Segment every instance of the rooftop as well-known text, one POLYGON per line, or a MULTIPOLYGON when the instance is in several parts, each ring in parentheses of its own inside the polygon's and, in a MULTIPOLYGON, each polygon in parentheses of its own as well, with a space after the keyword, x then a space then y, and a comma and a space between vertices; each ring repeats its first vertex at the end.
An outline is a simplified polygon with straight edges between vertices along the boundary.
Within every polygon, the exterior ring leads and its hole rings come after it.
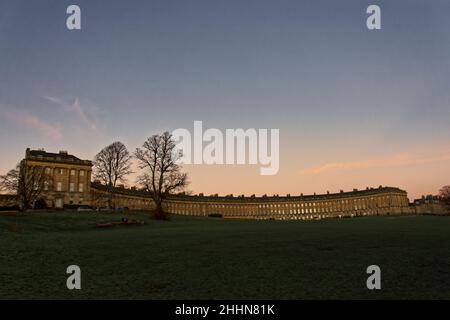
POLYGON ((173 200, 179 199, 182 200, 212 201, 210 200, 219 201, 237 201, 235 202, 244 201, 259 200, 268 201, 290 201, 313 200, 338 199, 349 197, 359 196, 376 195, 384 193, 396 193, 406 195, 406 191, 403 190, 396 187, 386 187, 380 186, 377 188, 368 188, 361 190, 354 189, 353 191, 347 192, 342 191, 338 193, 331 193, 307 195, 290 195, 282 196, 276 195, 270 196, 266 195, 257 197, 255 196, 235 196, 231 195, 227 196, 211 195, 212 196, 194 195, 173 195, 169 198, 173 200))
POLYGON ((40 161, 62 162, 67 163, 76 163, 81 164, 92 165, 92 162, 89 160, 83 160, 75 156, 70 154, 66 151, 60 151, 57 153, 48 152, 43 149, 32 150, 29 148, 27 148, 26 151, 25 159, 30 159, 40 161))

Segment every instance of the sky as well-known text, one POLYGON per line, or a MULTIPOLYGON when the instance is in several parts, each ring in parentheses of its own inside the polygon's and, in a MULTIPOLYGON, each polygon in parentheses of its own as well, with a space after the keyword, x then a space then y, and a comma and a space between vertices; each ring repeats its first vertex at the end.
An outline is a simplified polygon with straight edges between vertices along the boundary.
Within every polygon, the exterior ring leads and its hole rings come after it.
MULTIPOLYGON (((55 152, 65 150, 83 159, 91 159, 107 144, 120 139, 132 152, 151 135, 180 128, 193 129, 194 120, 202 120, 204 128, 278 128, 280 133, 280 164, 278 175, 260 176, 259 165, 184 165, 191 182, 187 190, 209 194, 303 194, 346 191, 386 185, 399 187, 407 191, 410 200, 425 194, 436 194, 441 187, 450 183, 450 42, 449 1, 367 1, 281 0, 107 1, 36 1, 0 0, 0 174, 9 171, 23 156, 27 147, 55 152), (76 3, 81 9, 81 30, 66 29, 66 7, 76 3), (368 30, 366 9, 371 3, 381 7, 381 30, 368 30)), ((135 184, 131 175, 127 185, 135 184)))

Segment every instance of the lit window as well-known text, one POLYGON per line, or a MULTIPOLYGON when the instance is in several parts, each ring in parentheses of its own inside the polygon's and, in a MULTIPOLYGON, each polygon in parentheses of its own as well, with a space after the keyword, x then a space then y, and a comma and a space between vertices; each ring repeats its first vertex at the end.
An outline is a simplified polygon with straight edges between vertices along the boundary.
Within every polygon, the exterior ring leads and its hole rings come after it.
POLYGON ((44 189, 46 192, 49 188, 49 184, 46 180, 44 183, 44 189))
POLYGON ((77 191, 82 192, 83 192, 84 187, 83 183, 79 183, 79 190, 77 191))
POLYGON ((59 174, 62 175, 64 174, 64 169, 59 169, 59 174))
POLYGON ((80 170, 80 176, 84 176, 84 170, 80 170))
POLYGON ((62 182, 58 182, 57 185, 57 191, 62 191, 62 182))
POLYGON ((73 177, 75 174, 75 170, 72 169, 70 173, 73 177))
POLYGON ((75 191, 75 187, 74 183, 70 183, 69 186, 69 190, 70 192, 74 192, 75 191))
POLYGON ((50 168, 46 168, 45 171, 46 174, 50 174, 50 168))

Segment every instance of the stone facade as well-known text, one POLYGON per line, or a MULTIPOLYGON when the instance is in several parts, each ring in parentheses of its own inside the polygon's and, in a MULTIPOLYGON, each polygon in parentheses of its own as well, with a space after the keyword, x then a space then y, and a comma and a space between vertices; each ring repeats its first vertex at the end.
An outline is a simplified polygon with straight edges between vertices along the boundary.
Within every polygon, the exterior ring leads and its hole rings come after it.
MULTIPOLYGON (((163 204, 164 209, 168 212, 173 214, 199 216, 218 216, 231 219, 265 219, 288 220, 311 220, 327 218, 339 218, 361 216, 416 214, 440 211, 441 207, 437 208, 435 203, 423 203, 421 207, 409 204, 406 191, 397 188, 380 186, 379 188, 368 188, 364 190, 354 190, 350 192, 330 193, 318 195, 244 197, 224 196, 226 197, 196 195, 192 196, 180 195, 170 197, 163 204)), ((91 182, 92 162, 88 160, 82 160, 66 152, 50 153, 40 150, 33 150, 27 149, 24 161, 31 166, 43 166, 51 177, 44 195, 49 208, 61 208, 68 205, 85 205, 95 207, 106 207, 108 203, 108 196, 107 187, 97 182, 91 182)), ((154 203, 148 192, 134 188, 126 188, 121 186, 113 189, 112 203, 114 208, 127 208, 131 210, 150 210, 154 208, 154 203)))
MULTIPOLYGON (((314 220, 328 218, 339 218, 361 216, 390 215, 410 214, 416 212, 409 204, 406 192, 397 188, 379 186, 379 188, 333 194, 275 197, 234 197, 204 196, 200 195, 192 196, 186 196, 182 195, 172 196, 164 201, 163 207, 167 212, 178 215, 201 216, 205 217, 213 215, 231 219, 251 219, 300 220, 314 220)), ((113 206, 137 210, 148 210, 154 208, 154 204, 147 192, 140 190, 118 187, 113 190, 113 206)), ((106 186, 94 182, 91 187, 92 193, 92 205, 96 207, 106 207, 108 203, 106 186)))
POLYGON ((43 196, 49 208, 62 208, 66 205, 91 205, 91 182, 92 162, 88 160, 82 160, 64 151, 57 153, 50 153, 43 150, 33 150, 27 149, 24 160, 27 166, 39 166, 45 168, 45 172, 51 178, 46 183, 43 196))
POLYGON ((200 216, 219 215, 225 218, 240 219, 265 219, 288 220, 310 220, 328 218, 337 218, 361 216, 413 214, 406 192, 397 188, 379 186, 379 188, 357 191, 318 195, 274 197, 205 197, 199 196, 171 197, 165 204, 165 208, 168 212, 176 214, 200 216))
MULTIPOLYGON (((154 203, 150 196, 147 192, 133 188, 128 189, 123 186, 120 186, 113 189, 112 198, 112 208, 127 208, 131 210, 150 210, 155 207, 154 203)), ((98 182, 91 182, 91 206, 98 208, 104 207, 108 207, 108 197, 107 186, 103 185, 98 182)))
POLYGON ((450 207, 445 200, 438 196, 427 195, 429 196, 424 196, 420 199, 414 199, 414 210, 416 214, 425 215, 450 215, 450 207))

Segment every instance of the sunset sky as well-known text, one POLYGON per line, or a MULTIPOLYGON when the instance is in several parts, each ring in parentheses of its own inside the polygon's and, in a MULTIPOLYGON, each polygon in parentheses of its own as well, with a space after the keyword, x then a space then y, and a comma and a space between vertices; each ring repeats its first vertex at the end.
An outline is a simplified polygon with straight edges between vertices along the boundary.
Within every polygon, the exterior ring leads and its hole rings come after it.
POLYGON ((34 1, 0 0, 0 174, 10 169, 24 156, 26 148, 44 148, 48 151, 66 150, 80 158, 92 159, 101 148, 119 139, 133 152, 150 135, 180 128, 192 130, 194 120, 202 120, 204 128, 276 128, 280 130, 280 170, 276 176, 260 176, 259 165, 196 165, 184 166, 190 175, 190 190, 207 194, 301 194, 332 192, 383 185, 396 186, 406 190, 410 199, 436 192, 450 181, 450 1, 421 1, 244 0, 146 1, 34 1), (82 12, 82 31, 69 31, 66 27, 66 7, 78 3, 82 12), (366 7, 377 3, 382 9, 382 30, 370 31, 366 28, 366 7))

